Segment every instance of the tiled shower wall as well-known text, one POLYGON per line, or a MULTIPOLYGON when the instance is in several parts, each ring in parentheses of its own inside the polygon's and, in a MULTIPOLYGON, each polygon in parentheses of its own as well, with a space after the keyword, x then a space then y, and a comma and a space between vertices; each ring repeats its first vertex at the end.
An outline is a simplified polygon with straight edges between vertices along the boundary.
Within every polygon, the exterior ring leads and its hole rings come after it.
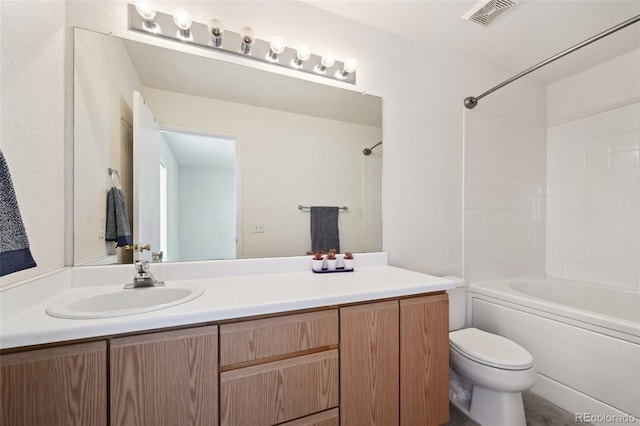
POLYGON ((464 172, 464 250, 465 279, 470 282, 486 281, 544 274, 545 262, 545 229, 546 127, 522 120, 477 110, 465 111, 464 172))
POLYGON ((547 224, 546 271, 548 275, 639 289, 640 228, 639 165, 638 157, 640 141, 640 102, 550 127, 547 132, 547 224))

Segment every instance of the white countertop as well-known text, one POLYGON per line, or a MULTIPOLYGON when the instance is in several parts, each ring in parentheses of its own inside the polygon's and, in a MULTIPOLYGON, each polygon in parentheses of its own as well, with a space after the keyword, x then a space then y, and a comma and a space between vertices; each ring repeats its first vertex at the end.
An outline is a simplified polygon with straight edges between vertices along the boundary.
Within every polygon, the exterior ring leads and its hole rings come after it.
MULTIPOLYGON (((191 301, 165 309, 140 314, 102 319, 62 319, 49 316, 44 310, 59 297, 68 297, 73 294, 85 294, 92 291, 91 287, 77 287, 66 289, 62 294, 35 304, 3 321, 0 325, 0 348, 2 349, 96 337, 147 330, 297 310, 439 291, 454 288, 456 284, 451 280, 384 265, 358 268, 353 272, 317 274, 310 271, 204 278, 185 281, 166 280, 166 286, 176 286, 182 283, 193 283, 206 289, 203 295, 191 301)), ((122 284, 117 284, 114 289, 122 288, 122 284)))

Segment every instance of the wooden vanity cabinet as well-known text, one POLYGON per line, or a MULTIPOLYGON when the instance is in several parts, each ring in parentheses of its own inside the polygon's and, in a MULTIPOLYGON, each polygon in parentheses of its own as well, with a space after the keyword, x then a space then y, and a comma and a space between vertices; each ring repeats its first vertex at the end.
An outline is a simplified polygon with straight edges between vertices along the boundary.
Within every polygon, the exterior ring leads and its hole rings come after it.
POLYGON ((137 425, 171 426, 178 425, 196 425, 209 426, 218 424, 218 325, 201 327, 116 338, 110 340, 110 384, 111 426, 137 425))
POLYGON ((445 292, 347 305, 304 312, 283 313, 256 319, 225 321, 218 324, 118 337, 112 339, 0 355, 1 389, 0 426, 59 426, 127 425, 289 426, 428 426, 448 422, 448 299, 445 292))
POLYGON ((75 426, 107 425, 107 372, 106 365, 107 353, 105 341, 100 341, 0 355, 1 408, 0 413, 0 425, 13 426, 75 426))

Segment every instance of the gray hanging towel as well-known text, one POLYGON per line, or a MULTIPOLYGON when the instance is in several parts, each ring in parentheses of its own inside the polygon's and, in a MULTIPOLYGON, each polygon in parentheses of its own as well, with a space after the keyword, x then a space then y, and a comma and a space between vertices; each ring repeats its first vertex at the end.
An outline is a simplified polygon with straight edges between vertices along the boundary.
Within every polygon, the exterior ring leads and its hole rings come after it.
POLYGON ((116 241, 116 247, 121 247, 132 244, 132 239, 127 212, 125 204, 125 197, 123 191, 117 187, 113 186, 109 191, 107 195, 107 214, 105 238, 108 241, 116 241))
POLYGON ((3 154, 0 150, 0 276, 37 266, 30 251, 28 238, 26 232, 21 216, 8 166, 3 154))
POLYGON ((310 209, 311 234, 312 250, 314 252, 321 250, 326 253, 333 248, 339 253, 340 251, 338 224, 338 217, 339 207, 334 207, 312 206, 310 209))

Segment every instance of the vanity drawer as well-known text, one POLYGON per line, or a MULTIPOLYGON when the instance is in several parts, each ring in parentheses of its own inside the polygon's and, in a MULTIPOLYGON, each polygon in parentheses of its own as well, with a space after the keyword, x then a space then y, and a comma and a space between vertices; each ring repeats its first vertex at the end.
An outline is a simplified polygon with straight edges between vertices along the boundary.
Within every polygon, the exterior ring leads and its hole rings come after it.
POLYGON ((289 421, 338 406, 338 349, 331 350, 224 372, 220 376, 221 414, 221 425, 240 425, 267 426, 289 421))
POLYGON ((261 319, 221 325, 220 330, 220 367, 244 363, 251 363, 259 360, 270 361, 288 354, 320 348, 327 349, 337 347, 338 341, 338 313, 337 309, 326 310, 261 319))

